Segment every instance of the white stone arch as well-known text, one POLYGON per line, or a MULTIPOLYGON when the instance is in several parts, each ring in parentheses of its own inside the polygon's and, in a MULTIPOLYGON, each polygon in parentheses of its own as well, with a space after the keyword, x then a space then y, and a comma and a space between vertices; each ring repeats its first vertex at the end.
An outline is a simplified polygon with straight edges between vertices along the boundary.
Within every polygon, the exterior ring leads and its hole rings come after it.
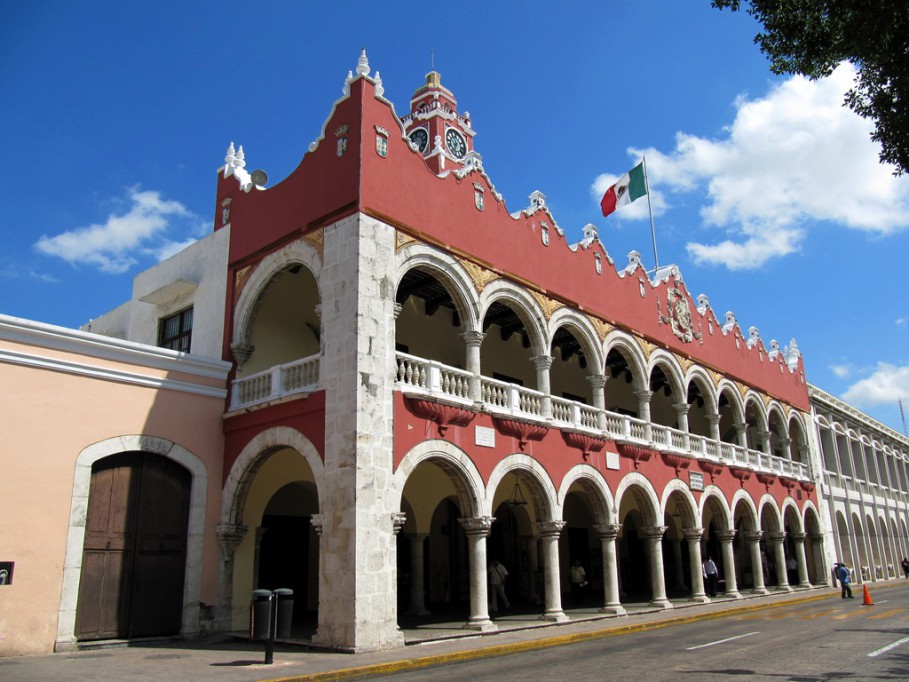
POLYGON ((775 530, 779 532, 783 530, 783 524, 780 510, 774 498, 770 494, 765 493, 758 502, 759 518, 759 528, 763 529, 765 517, 773 523, 771 525, 775 524, 775 530))
POLYGON ((768 429, 768 414, 764 403, 759 393, 749 388, 743 400, 744 412, 746 416, 748 408, 753 404, 759 420, 757 427, 764 431, 768 429))
POLYGON ((182 446, 167 439, 146 435, 134 434, 114 437, 90 445, 82 450, 76 459, 63 571, 63 579, 56 638, 57 648, 71 648, 75 640, 75 627, 91 481, 92 467, 96 462, 113 455, 130 452, 142 452, 156 454, 171 460, 185 468, 191 474, 181 629, 181 635, 190 636, 198 633, 202 578, 203 546, 209 479, 205 463, 196 455, 182 446))
POLYGON ((688 386, 695 380, 702 391, 705 402, 705 407, 708 414, 717 414, 717 409, 718 397, 715 383, 704 367, 697 365, 692 365, 688 370, 684 377, 684 388, 687 397, 688 386))
POLYGON ((621 510, 622 501, 625 494, 630 493, 636 496, 636 501, 641 511, 649 514, 649 518, 645 518, 645 524, 653 526, 661 525, 662 506, 659 497, 651 483, 647 478, 638 472, 631 472, 625 476, 617 487, 615 494, 615 507, 617 511, 621 510))
POLYGON ((396 291, 406 273, 415 268, 421 268, 432 272, 442 283, 455 305, 462 322, 464 331, 479 331, 481 323, 479 316, 479 298, 473 281, 460 263, 453 257, 421 243, 412 243, 400 249, 395 255, 395 287, 396 291))
MULTIPOLYGON (((808 515, 809 511, 813 514, 819 530, 823 530, 821 523, 821 514, 817 507, 812 500, 808 499, 804 504, 799 514, 803 532, 807 532, 808 526, 808 515)), ((836 533, 836 528, 832 528, 832 532, 836 533)))
POLYGON ((505 279, 497 279, 486 286, 479 298, 478 305, 479 311, 478 316, 480 331, 486 314, 491 305, 496 302, 508 303, 510 307, 521 320, 527 329, 531 344, 532 355, 549 355, 549 349, 546 345, 547 333, 547 325, 545 316, 537 301, 524 289, 505 279))
POLYGON ((698 504, 688 485, 679 479, 672 479, 664 488, 660 504, 660 514, 662 519, 665 520, 670 497, 676 493, 684 500, 686 504, 682 506, 684 517, 684 522, 683 528, 694 528, 699 527, 700 519, 698 504))
POLYGON ((518 471, 526 473, 537 484, 530 487, 529 493, 533 502, 537 521, 561 520, 562 510, 556 489, 548 473, 540 463, 528 454, 514 453, 501 460, 493 470, 487 483, 483 514, 493 516, 493 505, 496 491, 507 474, 518 471))
POLYGON ((740 488, 734 494, 730 503, 730 512, 733 524, 732 528, 734 529, 735 518, 735 514, 740 505, 746 512, 743 516, 745 523, 746 530, 760 530, 760 517, 758 513, 758 509, 748 492, 740 488))
POLYGON ((723 514, 721 520, 724 524, 723 530, 734 530, 734 524, 732 511, 721 489, 714 484, 706 486, 700 500, 698 507, 698 513, 701 525, 703 525, 706 511, 709 505, 716 501, 716 506, 721 509, 723 514))
POLYGON ((649 360, 647 374, 648 380, 655 368, 660 367, 671 383, 674 390, 678 392, 677 395, 682 395, 684 400, 685 393, 687 386, 684 381, 684 373, 676 357, 671 353, 662 349, 656 349, 652 354, 649 360))
MULTIPOLYGON (((234 307, 232 338, 232 344, 243 344, 249 342, 249 334, 258 304, 276 275, 291 265, 299 264, 307 268, 311 273, 318 289, 321 281, 322 258, 318 251, 302 239, 298 239, 267 255, 256 265, 242 289, 234 307)), ((322 301, 321 289, 317 300, 322 301)))
POLYGON ((420 463, 430 461, 436 463, 448 473, 456 489, 460 508, 464 517, 474 517, 482 515, 484 509, 488 508, 488 503, 485 498, 486 492, 482 477, 468 454, 452 443, 442 440, 428 440, 417 444, 404 456, 393 475, 392 485, 399 500, 403 499, 404 488, 409 477, 420 463))
POLYGON ((788 438, 788 421, 786 411, 778 400, 771 400, 767 406, 767 422, 768 430, 772 430, 771 426, 771 419, 773 415, 777 416, 780 427, 784 432, 774 434, 781 438, 788 438))
POLYGON ((553 338, 560 327, 567 327, 578 339, 587 357, 588 367, 601 372, 606 359, 601 355, 601 348, 596 330, 588 317, 576 310, 566 307, 562 307, 553 314, 548 323, 546 339, 547 344, 550 348, 553 338))
POLYGON ((609 332, 606 336, 603 343, 603 358, 604 366, 609 354, 613 350, 619 351, 628 363, 633 375, 633 384, 636 390, 643 390, 648 388, 649 376, 647 369, 648 363, 641 347, 634 337, 623 331, 617 329, 609 332))
POLYGON ((785 522, 787 517, 787 513, 792 512, 791 516, 797 520, 799 527, 791 529, 792 532, 800 533, 804 532, 804 522, 802 514, 796 503, 791 497, 786 497, 780 509, 780 513, 782 520, 781 530, 785 530, 785 522))
POLYGON ((567 496, 572 485, 576 482, 584 481, 583 491, 591 509, 594 513, 595 523, 599 524, 616 523, 616 511, 614 498, 606 480, 600 471, 587 464, 577 464, 569 470, 563 478, 557 494, 559 508, 564 509, 567 496))
POLYGON ((722 394, 726 393, 738 424, 744 422, 745 409, 741 394, 734 382, 724 377, 718 382, 716 396, 717 401, 716 406, 717 414, 719 414, 719 400, 722 394))
POLYGON ((318 451, 313 443, 299 431, 287 426, 277 426, 259 433, 247 443, 233 464, 223 487, 220 523, 236 525, 242 524, 244 508, 249 487, 252 483, 259 468, 265 459, 262 455, 283 448, 293 449, 301 455, 308 464, 313 476, 320 505, 324 492, 324 467, 318 451))

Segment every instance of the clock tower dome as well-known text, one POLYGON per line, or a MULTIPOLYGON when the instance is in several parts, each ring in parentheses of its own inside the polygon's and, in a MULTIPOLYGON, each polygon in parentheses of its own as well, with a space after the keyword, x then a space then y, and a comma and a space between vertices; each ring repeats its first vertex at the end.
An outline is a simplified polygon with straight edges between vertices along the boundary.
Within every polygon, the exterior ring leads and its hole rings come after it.
POLYGON ((421 154, 433 170, 438 174, 463 166, 466 157, 473 148, 472 138, 475 134, 468 113, 462 115, 457 112, 457 102, 451 91, 441 85, 441 75, 434 70, 426 74, 426 84, 415 91, 411 99, 411 111, 403 120, 403 125, 411 143, 421 154))

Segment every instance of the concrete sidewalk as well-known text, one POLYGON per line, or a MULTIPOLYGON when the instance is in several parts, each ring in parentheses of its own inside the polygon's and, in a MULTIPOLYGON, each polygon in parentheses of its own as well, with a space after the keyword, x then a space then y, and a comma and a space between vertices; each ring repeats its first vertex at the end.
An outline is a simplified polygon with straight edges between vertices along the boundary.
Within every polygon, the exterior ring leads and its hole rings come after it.
MULTIPOLYGON (((802 602, 839 597, 839 589, 824 587, 733 600, 721 597, 706 605, 674 600, 672 609, 654 609, 644 604, 625 605, 629 615, 605 617, 595 609, 565 610, 571 621, 560 624, 541 624, 536 615, 518 613, 497 618, 499 633, 465 633, 457 623, 437 623, 403 631, 408 647, 356 655, 318 650, 303 643, 280 642, 276 645, 273 665, 264 665, 264 647, 227 634, 193 641, 165 641, 42 656, 0 658, 0 679, 21 681, 90 679, 100 682, 128 680, 181 680, 206 681, 319 680, 346 679, 381 674, 482 657, 498 656, 689 622, 802 602)), ((903 584, 893 580, 889 585, 903 584)), ((886 586, 878 583, 875 589, 886 586)))

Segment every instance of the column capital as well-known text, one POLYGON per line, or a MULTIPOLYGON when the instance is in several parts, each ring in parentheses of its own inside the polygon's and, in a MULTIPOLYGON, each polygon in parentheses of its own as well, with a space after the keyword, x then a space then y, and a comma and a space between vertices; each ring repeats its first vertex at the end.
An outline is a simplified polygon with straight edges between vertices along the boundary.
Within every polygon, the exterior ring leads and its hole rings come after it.
POLYGON ((703 536, 704 532, 704 528, 700 527, 694 528, 687 528, 683 529, 683 534, 686 540, 700 540, 703 536))
POLYGON ((559 520, 555 520, 551 521, 538 521, 536 525, 538 531, 541 537, 556 537, 559 535, 566 524, 566 522, 559 520))
POLYGON ((600 373, 591 373, 586 377, 591 386, 595 390, 602 389, 606 386, 608 379, 607 375, 600 373))
POLYGON ((484 332, 473 330, 472 330, 461 333, 462 338, 468 346, 472 345, 477 346, 481 345, 486 335, 484 332))
POLYGON ((326 516, 322 514, 313 514, 311 517, 311 524, 316 533, 321 537, 323 534, 325 523, 326 516))
POLYGON ((616 539, 622 527, 621 524, 595 524, 591 527, 597 533, 599 538, 604 539, 616 539))
POLYGON ((721 418, 719 414, 707 414, 706 417, 707 422, 712 426, 715 426, 719 424, 721 418))
POLYGON ((550 355, 539 355, 528 358, 537 370, 546 370, 550 369, 554 359, 554 357, 550 355))
POLYGON ((662 538, 669 526, 654 526, 652 527, 647 527, 641 528, 639 533, 642 538, 649 539, 654 539, 658 540, 662 538))
POLYGON ((786 533, 782 531, 772 531, 767 533, 767 540, 772 543, 782 543, 786 537, 786 533))
POLYGON ((691 405, 685 402, 681 402, 679 403, 674 403, 673 407, 678 415, 688 415, 691 405))
POLYGON ((459 522, 462 526, 466 534, 470 536, 488 536, 490 532, 492 523, 496 518, 489 516, 481 516, 477 517, 470 517, 460 518, 459 522))
POLYGON ((653 395, 653 391, 644 389, 633 391, 636 398, 641 401, 645 401, 649 403, 653 395))
POLYGON ((223 551, 229 554, 233 552, 248 532, 248 527, 240 524, 219 524, 216 529, 218 541, 223 551))
POLYGON ((753 542, 757 542, 761 540, 763 536, 763 531, 759 530, 744 530, 744 537, 746 541, 753 542))
POLYGON ((718 540, 722 542, 731 542, 735 538, 737 531, 734 529, 724 529, 722 530, 715 531, 715 534, 718 540))
POLYGON ((243 340, 232 343, 230 347, 231 353, 237 365, 238 369, 242 368, 243 364, 247 361, 254 351, 256 349, 254 345, 243 340))
POLYGON ((403 309, 403 305, 401 303, 395 302, 393 306, 393 317, 396 321, 403 309))
POLYGON ((805 542, 807 536, 806 533, 800 532, 789 532, 788 535, 794 542, 802 543, 805 542))

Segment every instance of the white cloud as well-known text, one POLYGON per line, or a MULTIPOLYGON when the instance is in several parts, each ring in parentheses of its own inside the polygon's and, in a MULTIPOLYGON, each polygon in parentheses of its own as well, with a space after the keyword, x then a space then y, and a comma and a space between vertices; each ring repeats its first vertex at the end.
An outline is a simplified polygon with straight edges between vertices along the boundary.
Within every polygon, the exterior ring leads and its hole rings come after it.
POLYGON ((159 192, 134 188, 127 191, 129 204, 123 213, 109 215, 104 223, 73 229, 54 236, 42 235, 34 247, 43 254, 58 257, 74 265, 80 264, 96 267, 103 272, 121 274, 138 262, 137 258, 144 254, 152 254, 160 260, 174 253, 193 239, 172 240, 167 233, 179 233, 177 237, 198 236, 201 220, 185 208, 180 202, 163 200, 159 192))
POLYGON ((895 320, 895 325, 900 326, 905 326, 907 322, 907 318, 899 318, 895 320))
POLYGON ((899 367, 891 364, 880 362, 872 375, 853 384, 841 395, 844 401, 861 406, 870 406, 884 404, 893 404, 900 400, 909 401, 909 366, 899 367))
MULTIPOLYGON (((856 72, 850 64, 843 64, 828 78, 814 81, 794 76, 777 85, 763 98, 752 100, 742 97, 735 103, 736 117, 720 139, 708 139, 680 132, 673 150, 667 154, 654 149, 628 149, 633 159, 646 155, 651 185, 666 188, 671 194, 707 191, 707 203, 700 209, 705 226, 723 228, 728 238, 714 243, 694 241, 687 244, 688 253, 696 262, 721 264, 733 269, 756 268, 771 259, 798 251, 807 229, 818 228, 817 221, 885 236, 909 227, 909 176, 893 177, 891 168, 878 163, 878 147, 869 140, 872 124, 843 106, 843 95, 852 84, 856 72)), ((660 211, 665 208, 664 194, 654 192, 661 200, 660 211)), ((600 176, 594 186, 602 185, 600 176)))
POLYGON ((847 378, 851 373, 851 368, 847 365, 833 365, 829 367, 833 373, 840 378, 847 378))

